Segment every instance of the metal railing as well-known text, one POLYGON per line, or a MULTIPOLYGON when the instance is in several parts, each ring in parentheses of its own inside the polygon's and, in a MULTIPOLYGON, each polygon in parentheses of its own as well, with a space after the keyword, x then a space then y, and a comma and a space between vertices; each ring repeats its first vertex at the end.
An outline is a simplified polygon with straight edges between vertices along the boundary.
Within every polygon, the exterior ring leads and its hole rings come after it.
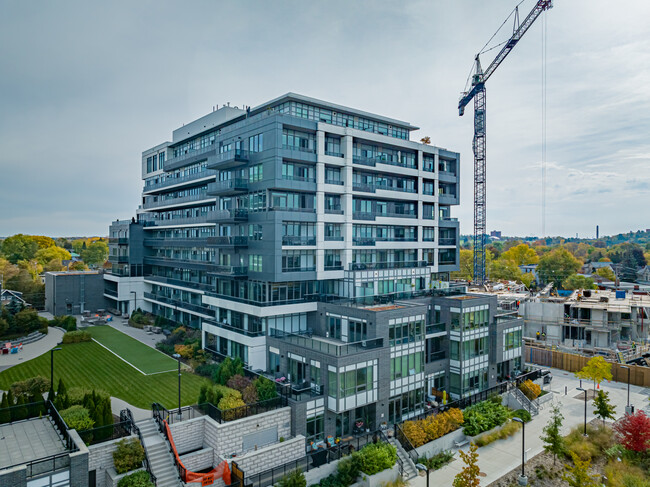
POLYGON ((172 452, 172 456, 180 478, 184 483, 187 471, 185 467, 179 462, 178 455, 173 454, 172 448, 171 446, 173 439, 169 437, 168 430, 165 426, 165 421, 170 425, 172 420, 170 412, 160 404, 154 403, 152 406, 153 417, 160 431, 164 436, 167 443, 168 449, 172 452))
POLYGON ((419 268, 426 267, 427 263, 424 261, 401 261, 397 262, 379 262, 357 263, 351 263, 349 266, 349 270, 353 271, 364 270, 394 269, 403 268, 419 268))
POLYGON ((238 327, 233 326, 228 323, 215 320, 203 320, 203 322, 220 328, 238 333, 245 336, 254 337, 265 336, 265 331, 263 330, 254 331, 248 330, 238 327))
POLYGON ((286 235, 282 237, 282 245, 291 245, 295 246, 302 245, 316 245, 316 236, 294 236, 286 235))
POLYGON ((222 410, 210 403, 200 404, 194 407, 219 423, 224 423, 240 419, 285 407, 288 405, 286 397, 279 394, 277 397, 247 405, 225 410, 222 410))
POLYGON ((213 237, 207 237, 207 246, 248 246, 248 236, 217 236, 213 237))
POLYGON ((184 183, 190 183, 197 180, 209 177, 215 178, 215 174, 213 171, 209 171, 200 171, 196 173, 184 176, 176 177, 171 177, 167 176, 165 180, 160 182, 147 185, 144 187, 143 192, 145 194, 151 191, 159 189, 184 183))
POLYGON ((48 400, 46 404, 47 411, 59 432, 62 437, 67 450, 76 452, 77 448, 74 442, 70 436, 68 432, 68 427, 67 425, 60 415, 58 411, 52 402, 48 400))
POLYGON ((412 444, 403 430, 400 424, 395 424, 395 437, 414 464, 418 464, 419 455, 416 449, 412 444))
POLYGON ((339 152, 327 151, 326 149, 325 154, 325 155, 343 158, 344 156, 344 154, 339 152))
POLYGON ((329 179, 325 179, 325 184, 342 185, 344 185, 344 182, 340 180, 329 179))
POLYGON ((14 422, 41 416, 43 414, 47 411, 45 402, 41 401, 42 402, 36 402, 18 405, 0 409, 0 424, 14 422), (7 420, 3 421, 2 417, 6 416, 7 420))
POLYGON ((440 239, 439 237, 439 244, 442 245, 456 245, 456 241, 457 242, 455 237, 449 238, 445 238, 441 237, 440 239))
MULTIPOLYGON (((304 473, 335 461, 339 460, 355 451, 359 450, 368 444, 377 441, 383 441, 388 443, 387 439, 381 430, 376 432, 366 433, 345 439, 341 439, 339 443, 327 448, 319 448, 315 451, 311 451, 301 458, 259 473, 254 475, 246 475, 244 484, 248 487, 269 487, 274 485, 284 476, 294 470, 299 469, 304 473)), ((398 463, 400 470, 400 474, 403 470, 403 466, 398 456, 398 463)))
POLYGON ((426 325, 426 335, 445 332, 447 331, 447 327, 446 323, 434 323, 426 325))
POLYGON ((248 219, 249 210, 245 208, 239 208, 235 209, 217 210, 212 212, 211 221, 226 221, 230 220, 237 221, 244 221, 248 219))
POLYGON ((417 214, 414 212, 400 212, 402 213, 394 212, 361 212, 353 211, 353 219, 364 220, 374 220, 378 217, 403 218, 417 218, 417 214))
POLYGON ((309 153, 316 153, 315 149, 306 148, 298 146, 294 146, 285 144, 283 146, 282 144, 282 149, 287 150, 297 151, 309 153))
POLYGON ((184 203, 195 202, 203 200, 212 199, 208 195, 206 191, 202 191, 202 192, 198 194, 181 197, 173 198, 159 199, 156 201, 151 201, 145 202, 142 206, 143 209, 150 209, 162 207, 167 206, 172 206, 184 203))
POLYGON ((131 422, 127 420, 86 430, 77 432, 86 445, 93 445, 104 442, 126 437, 130 435, 132 426, 131 422))
POLYGON ((208 185, 207 193, 210 195, 218 194, 223 192, 234 191, 248 191, 248 179, 238 178, 234 178, 234 179, 219 181, 212 183, 208 185))
POLYGON ((270 337, 278 338, 315 351, 334 356, 342 356, 364 352, 383 347, 383 338, 378 338, 349 343, 334 343, 331 341, 320 340, 306 336, 291 334, 271 333, 270 337))
POLYGON ((163 167, 167 170, 176 163, 194 156, 200 155, 216 149, 216 146, 214 144, 198 149, 188 149, 184 153, 172 158, 168 159, 163 162, 163 167))

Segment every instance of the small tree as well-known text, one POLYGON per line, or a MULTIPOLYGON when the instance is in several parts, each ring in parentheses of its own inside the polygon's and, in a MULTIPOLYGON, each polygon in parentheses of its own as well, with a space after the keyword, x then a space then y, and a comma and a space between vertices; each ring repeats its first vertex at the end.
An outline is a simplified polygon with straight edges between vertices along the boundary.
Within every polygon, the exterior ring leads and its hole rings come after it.
POLYGON ((131 439, 124 439, 118 442, 116 450, 113 453, 113 460, 115 469, 119 475, 135 469, 140 468, 145 457, 145 452, 143 447, 138 438, 133 438, 131 439))
POLYGON ((555 404, 552 409, 552 414, 550 419, 546 426, 543 429, 544 435, 540 437, 544 444, 544 450, 549 453, 552 453, 554 457, 554 465, 555 465, 557 457, 565 451, 564 437, 560 433, 564 417, 561 412, 559 404, 555 404))
POLYGON ((62 378, 59 380, 57 391, 57 395, 63 395, 67 394, 67 390, 62 378))
POLYGON ((282 477, 276 485, 279 487, 306 487, 307 483, 304 475, 300 469, 296 469, 282 477))
POLYGON ((610 403, 609 398, 609 393, 599 390, 596 397, 594 399, 594 414, 598 417, 602 419, 604 425, 606 419, 615 419, 615 406, 610 403))
POLYGON ((472 443, 468 452, 460 451, 460 455, 465 465, 460 473, 457 474, 453 482, 453 487, 480 487, 480 481, 479 477, 480 469, 478 465, 478 455, 477 451, 478 447, 473 443, 472 443))
POLYGON ((11 421, 10 411, 6 408, 10 407, 8 405, 7 395, 4 392, 2 395, 2 399, 0 402, 0 424, 7 423, 11 421))
POLYGON ((650 418, 642 411, 637 411, 636 413, 627 415, 614 424, 614 430, 618 440, 626 449, 638 452, 644 452, 650 449, 650 418))
POLYGON ((580 379, 586 379, 594 381, 594 390, 596 387, 596 383, 600 384, 605 379, 612 380, 611 363, 607 362, 602 356, 593 356, 581 370, 575 373, 576 377, 580 379))
POLYGON ((565 472, 561 478, 568 483, 570 487, 599 487, 601 482, 598 482, 598 475, 593 475, 588 472, 591 465, 591 460, 582 461, 574 452, 569 451, 573 461, 573 465, 567 464, 565 466, 565 472))

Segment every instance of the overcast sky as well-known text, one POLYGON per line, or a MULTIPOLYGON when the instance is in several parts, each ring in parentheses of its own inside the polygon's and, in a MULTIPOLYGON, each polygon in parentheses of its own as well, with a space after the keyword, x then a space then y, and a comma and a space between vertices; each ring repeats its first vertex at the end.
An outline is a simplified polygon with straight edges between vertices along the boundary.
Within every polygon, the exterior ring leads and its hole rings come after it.
MULTIPOLYGON (((0 236, 22 233, 52 235, 105 235, 111 220, 133 217, 141 196, 140 152, 171 138, 172 130, 211 111, 214 104, 257 105, 290 91, 411 122, 422 129, 411 138, 431 137, 432 143, 461 153, 461 205, 451 210, 461 221, 461 233, 473 232, 472 107, 460 118, 456 106, 475 56, 511 11, 517 0, 393 1, 160 1, 96 2, 0 0, 0 236)), ((547 14, 547 177, 546 234, 593 237, 597 223, 603 235, 650 227, 647 208, 650 201, 650 1, 558 0, 547 14)), ((540 235, 542 231, 541 161, 543 24, 540 18, 487 83, 488 229, 511 235, 540 235)), ((520 6, 522 18, 531 10, 534 0, 527 0, 520 6)), ((485 68, 498 50, 482 55, 485 68)), ((511 32, 511 21, 498 39, 503 41, 511 32)))

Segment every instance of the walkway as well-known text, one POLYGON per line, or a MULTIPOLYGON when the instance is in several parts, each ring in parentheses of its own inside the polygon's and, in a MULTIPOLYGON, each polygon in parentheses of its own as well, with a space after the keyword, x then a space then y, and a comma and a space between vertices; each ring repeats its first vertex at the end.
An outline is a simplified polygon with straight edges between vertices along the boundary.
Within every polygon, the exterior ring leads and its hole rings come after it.
POLYGON ((119 416, 120 411, 127 408, 131 410, 133 417, 136 422, 148 419, 152 417, 152 411, 149 409, 144 409, 138 408, 119 398, 111 396, 111 410, 114 415, 119 416))
POLYGON ((0 371, 4 370, 21 363, 26 362, 43 354, 55 347, 61 342, 64 333, 61 329, 50 327, 48 329, 48 335, 35 342, 23 346, 23 350, 15 354, 0 355, 0 371))
MULTIPOLYGON (((486 486, 521 465, 521 451, 522 433, 520 432, 507 439, 500 440, 478 449, 480 470, 487 475, 481 478, 481 486, 486 486)), ((564 418, 562 432, 566 435, 575 426, 584 424, 584 399, 574 399, 580 392, 575 389, 580 386, 580 381, 571 373, 557 369, 551 369, 554 377, 550 388, 554 396, 553 401, 560 403, 564 418), (569 391, 565 396, 565 385, 569 391)), ((543 451, 543 443, 540 439, 543 429, 548 422, 551 414, 551 402, 543 405, 539 415, 526 425, 525 448, 527 452, 527 457, 531 458, 543 451)), ((601 385, 603 390, 610 393, 610 400, 616 407, 617 417, 623 416, 627 402, 627 383, 610 382, 601 385)), ((454 461, 432 474, 435 485, 450 486, 456 474, 460 472, 464 464, 457 453, 454 461)), ((636 410, 648 407, 650 389, 636 386, 630 386, 630 402, 635 406, 636 410)), ((426 477, 417 477, 409 482, 413 486, 422 487, 426 486, 426 477)), ((594 419, 592 401, 588 401, 587 421, 594 419)), ((591 384, 583 383, 587 387, 591 384)), ((465 451, 469 448, 464 446, 465 451)))
POLYGON ((162 333, 156 334, 149 332, 147 332, 142 329, 135 328, 128 325, 128 321, 120 317, 116 317, 113 321, 106 323, 111 327, 137 340, 144 344, 154 348, 158 342, 162 341, 165 337, 162 333))

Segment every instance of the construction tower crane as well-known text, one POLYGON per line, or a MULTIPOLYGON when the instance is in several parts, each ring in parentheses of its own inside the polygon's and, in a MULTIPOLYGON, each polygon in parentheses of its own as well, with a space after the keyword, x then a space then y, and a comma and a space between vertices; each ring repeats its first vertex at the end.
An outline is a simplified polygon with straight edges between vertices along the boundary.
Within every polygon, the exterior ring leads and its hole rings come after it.
POLYGON ((482 70, 479 57, 480 53, 476 55, 470 91, 463 92, 458 105, 459 115, 462 116, 466 107, 473 98, 474 101, 474 135, 473 142, 474 164, 474 248, 473 261, 474 283, 481 285, 486 281, 485 258, 486 220, 486 157, 485 153, 486 141, 486 94, 485 83, 504 60, 543 11, 552 8, 552 0, 538 0, 534 7, 522 23, 518 24, 518 6, 515 10, 515 23, 514 32, 485 71, 482 70))

